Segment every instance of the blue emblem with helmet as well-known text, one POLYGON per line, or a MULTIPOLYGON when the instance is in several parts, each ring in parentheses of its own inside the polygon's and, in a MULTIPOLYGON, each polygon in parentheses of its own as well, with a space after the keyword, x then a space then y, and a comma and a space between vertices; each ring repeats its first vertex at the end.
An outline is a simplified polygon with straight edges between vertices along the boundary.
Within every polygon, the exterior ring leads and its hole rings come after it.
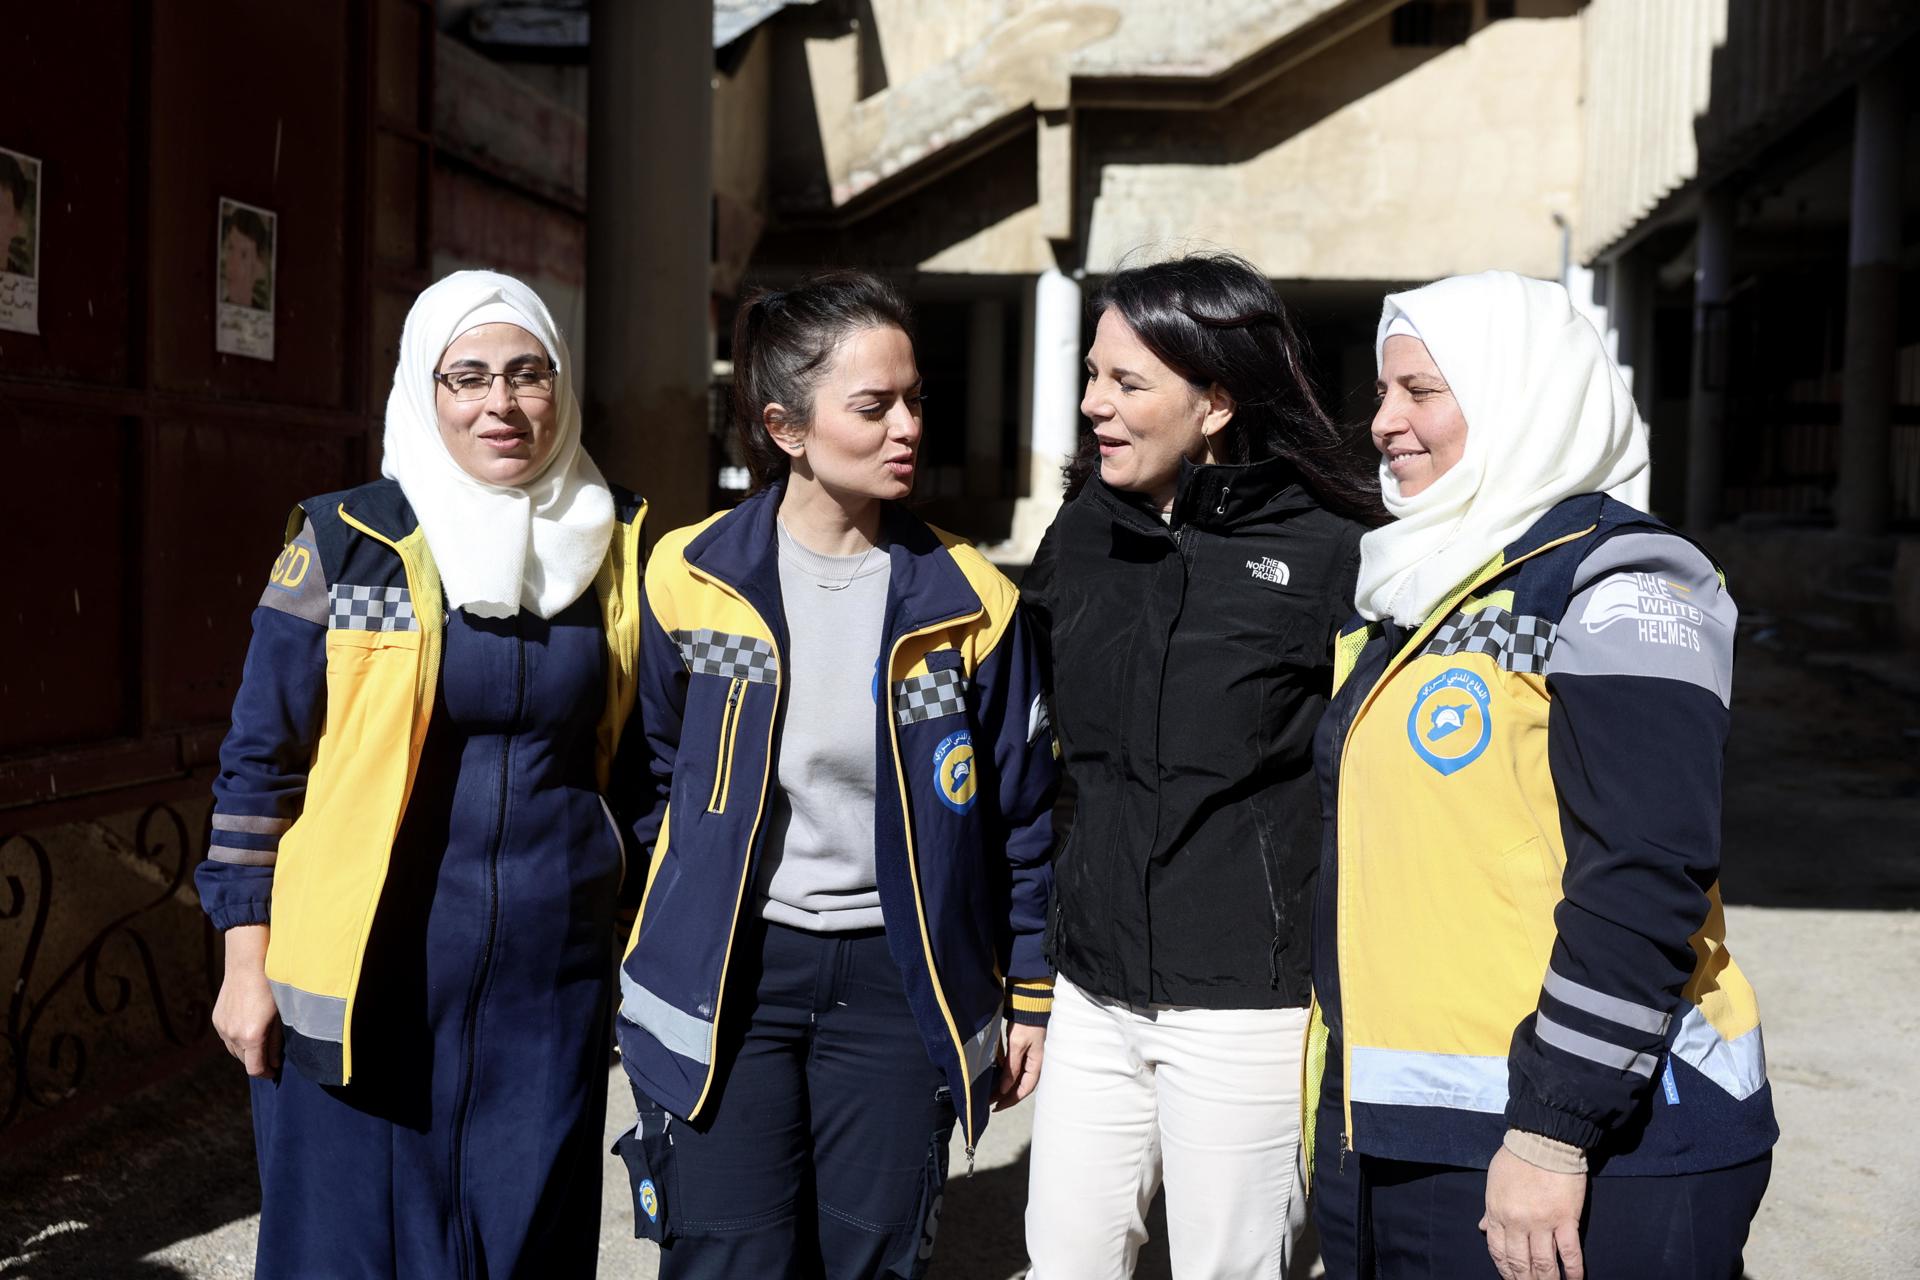
POLYGON ((1491 739, 1490 691, 1484 680, 1468 670, 1459 667, 1449 669, 1422 686, 1414 698, 1407 723, 1408 738, 1417 756, 1443 776, 1450 776, 1482 756, 1491 739))
POLYGON ((936 789, 943 803, 956 813, 965 813, 973 806, 977 793, 974 749, 969 730, 960 730, 946 736, 934 750, 933 760, 936 789))
POLYGON ((660 1203, 658 1193, 652 1180, 648 1178, 641 1181, 638 1188, 638 1200, 641 1207, 651 1222, 658 1222, 660 1203))

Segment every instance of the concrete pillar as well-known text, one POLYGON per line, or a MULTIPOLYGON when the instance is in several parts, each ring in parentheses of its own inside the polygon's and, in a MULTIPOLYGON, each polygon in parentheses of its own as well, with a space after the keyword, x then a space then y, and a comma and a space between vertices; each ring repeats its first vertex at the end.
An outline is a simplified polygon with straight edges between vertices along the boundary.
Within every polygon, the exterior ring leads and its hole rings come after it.
POLYGON ((1609 274, 1609 311, 1617 336, 1617 358, 1625 374, 1639 414, 1649 432, 1649 462, 1645 509, 1676 520, 1685 502, 1681 481, 1685 474, 1685 439, 1677 432, 1654 433, 1656 373, 1654 333, 1656 280, 1643 252, 1630 251, 1613 260, 1609 274))
POLYGON ((1003 424, 1006 305, 999 297, 976 298, 971 305, 969 329, 965 491, 970 498, 1002 498, 1003 424))
POLYGON ((1021 370, 1029 391, 1023 415, 1027 474, 1026 492, 1016 501, 1009 540, 987 551, 1001 565, 1023 565, 1030 560, 1060 505, 1063 466, 1076 447, 1081 423, 1079 408, 1083 383, 1082 292, 1078 282, 1051 268, 1033 280, 1028 291, 1027 335, 1021 370))
POLYGON ((1654 280, 1642 254, 1630 251, 1611 261, 1609 275, 1609 312, 1617 338, 1616 358, 1622 369, 1642 418, 1650 423, 1652 415, 1654 376, 1653 360, 1654 280))
POLYGON ((1890 517, 1891 412, 1895 393, 1905 111, 1904 91, 1899 66, 1885 61, 1857 87, 1851 194, 1848 283, 1838 487, 1835 495, 1836 527, 1849 534, 1872 535, 1884 532, 1890 517))
POLYGON ((1081 421, 1079 410, 1083 382, 1082 291, 1078 282, 1052 268, 1039 275, 1034 286, 1031 450, 1036 480, 1030 492, 1037 497, 1059 493, 1058 469, 1075 450, 1081 421), (1050 469, 1051 482, 1043 480, 1039 472, 1050 469))
POLYGON ((1697 229, 1692 372, 1686 489, 1685 524, 1692 529, 1707 529, 1719 519, 1724 491, 1724 441, 1730 331, 1728 317, 1722 308, 1730 289, 1733 206, 1732 194, 1722 188, 1703 194, 1697 229))
POLYGON ((710 307, 712 6, 709 0, 594 0, 591 12, 587 336, 583 406, 590 450, 608 478, 634 489, 650 501, 650 537, 706 515, 711 487, 707 398, 712 356, 710 307))

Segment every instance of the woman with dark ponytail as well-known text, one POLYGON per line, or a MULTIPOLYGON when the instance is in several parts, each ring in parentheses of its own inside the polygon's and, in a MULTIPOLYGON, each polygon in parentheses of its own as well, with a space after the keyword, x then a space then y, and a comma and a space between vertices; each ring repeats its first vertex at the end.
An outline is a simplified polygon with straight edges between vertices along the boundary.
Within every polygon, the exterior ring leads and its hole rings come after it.
POLYGON ((1331 689, 1331 640, 1351 610, 1361 532, 1384 517, 1369 469, 1322 409, 1304 369, 1301 344, 1273 287, 1241 258, 1214 252, 1120 271, 1099 291, 1082 408, 1092 432, 1068 471, 1068 496, 1024 581, 1022 594, 1049 662, 1052 719, 1076 793, 1076 822, 1058 858, 1048 953, 1060 976, 1034 1127, 1027 1233, 1035 1280, 1128 1276, 1145 1233, 1144 1216, 1164 1176, 1174 1274, 1214 1279, 1283 1275, 1306 1209, 1299 1171, 1302 1059, 1310 1006, 1308 920, 1321 828, 1310 743, 1331 689))
POLYGON ((922 430, 922 395, 905 303, 878 278, 845 271, 748 298, 735 324, 736 423, 757 487, 738 507, 664 536, 651 556, 641 599, 640 697, 657 785, 669 800, 653 840, 642 906, 623 965, 619 1041, 639 1107, 639 1125, 618 1144, 633 1179, 638 1234, 662 1241, 662 1278, 921 1276, 932 1257, 950 1137, 958 1121, 970 1156, 991 1109, 1026 1097, 1038 1078, 1052 982, 1042 954, 1057 763, 1042 711, 1038 662, 1012 585, 972 548, 906 512, 922 430))

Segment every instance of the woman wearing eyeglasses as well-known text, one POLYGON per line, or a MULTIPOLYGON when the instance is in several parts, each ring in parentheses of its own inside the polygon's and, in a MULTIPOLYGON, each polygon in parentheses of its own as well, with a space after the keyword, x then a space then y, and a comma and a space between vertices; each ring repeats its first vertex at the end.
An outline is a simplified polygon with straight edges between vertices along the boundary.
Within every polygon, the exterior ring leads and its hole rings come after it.
POLYGON ((215 788, 212 848, 197 877, 204 905, 225 937, 226 971, 212 1022, 249 1074, 263 1199, 256 1272, 258 1276, 591 1276, 596 1262, 615 903, 624 865, 622 825, 604 801, 627 724, 637 663, 640 500, 607 484, 583 449, 566 346, 543 303, 516 279, 462 271, 427 288, 408 315, 385 424, 385 479, 299 504, 261 600, 215 788))

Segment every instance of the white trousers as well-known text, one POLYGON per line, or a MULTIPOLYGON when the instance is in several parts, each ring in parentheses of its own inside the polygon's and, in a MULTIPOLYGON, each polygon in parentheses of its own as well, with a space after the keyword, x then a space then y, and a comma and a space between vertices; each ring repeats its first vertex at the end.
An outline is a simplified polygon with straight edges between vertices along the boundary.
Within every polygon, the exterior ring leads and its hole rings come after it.
POLYGON ((1175 1280, 1282 1280, 1306 1218, 1306 1197, 1300 1157, 1301 1082, 1308 1009, 1216 1010, 1155 1005, 1142 1008, 1090 996, 1059 978, 1036 1097, 1026 1227, 1031 1280, 1126 1280, 1146 1235, 1145 1218, 1164 1175, 1169 1252, 1175 1280))

